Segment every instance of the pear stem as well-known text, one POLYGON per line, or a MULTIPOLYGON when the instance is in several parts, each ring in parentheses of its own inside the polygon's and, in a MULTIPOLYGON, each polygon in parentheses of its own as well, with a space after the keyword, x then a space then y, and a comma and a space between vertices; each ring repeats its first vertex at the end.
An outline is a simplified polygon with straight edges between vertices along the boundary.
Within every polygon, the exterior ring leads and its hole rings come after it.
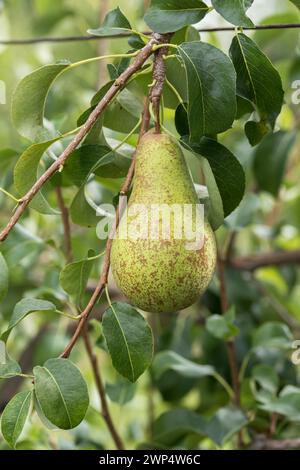
POLYGON ((163 89, 164 84, 166 76, 166 70, 165 57, 168 53, 169 48, 168 44, 172 34, 167 34, 163 36, 163 40, 160 48, 156 49, 154 55, 153 78, 153 85, 150 92, 150 100, 152 104, 155 121, 155 132, 159 134, 161 133, 160 116, 160 106, 163 89), (166 42, 166 46, 162 45, 166 42))

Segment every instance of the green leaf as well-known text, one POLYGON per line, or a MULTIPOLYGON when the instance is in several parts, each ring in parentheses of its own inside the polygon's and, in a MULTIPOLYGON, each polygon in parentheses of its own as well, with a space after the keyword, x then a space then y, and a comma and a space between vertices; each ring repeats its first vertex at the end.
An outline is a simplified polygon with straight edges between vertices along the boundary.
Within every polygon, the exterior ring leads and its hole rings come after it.
POLYGON ((5 379, 13 377, 21 373, 21 369, 18 363, 9 356, 6 350, 6 346, 4 341, 0 340, 0 379, 5 379))
POLYGON ((16 304, 9 322, 8 328, 1 334, 1 340, 6 342, 12 329, 22 321, 25 317, 31 313, 35 312, 44 311, 55 311, 56 309, 55 305, 49 301, 37 299, 29 298, 24 298, 16 304))
POLYGON ((247 425, 247 419, 241 410, 237 409, 232 406, 228 406, 223 408, 220 408, 209 422, 207 426, 206 432, 209 437, 217 444, 221 446, 225 444, 229 440, 240 430, 247 425))
POLYGON ((76 427, 84 418, 89 404, 89 400, 87 386, 78 368, 72 362, 67 359, 49 359, 42 367, 38 366, 34 368, 35 384, 35 394, 41 409, 44 414, 49 421, 60 429, 70 429, 76 427))
POLYGON ((45 134, 45 130, 43 126, 44 112, 45 103, 50 87, 54 81, 62 71, 69 67, 69 62, 62 64, 56 64, 44 66, 23 78, 16 88, 12 98, 12 118, 14 125, 20 134, 32 141, 40 140, 40 136, 45 134))
POLYGON ((292 333, 291 332, 287 325, 279 322, 267 322, 261 326, 255 331, 253 339, 253 348, 267 348, 286 349, 290 349, 293 339, 292 333))
POLYGON ((86 287, 90 274, 92 268, 94 263, 94 259, 90 259, 96 254, 93 250, 89 250, 87 257, 79 261, 74 262, 67 265, 63 269, 60 274, 60 283, 62 287, 70 296, 74 296, 78 305, 85 291, 86 287))
POLYGON ((71 182, 77 186, 81 186, 84 182, 85 183, 90 175, 92 170, 97 167, 98 163, 100 165, 101 160, 106 156, 113 152, 109 147, 102 145, 84 145, 73 152, 64 166, 63 173, 71 182))
POLYGON ((251 6, 254 0, 212 0, 212 4, 216 11, 224 17, 228 21, 232 24, 237 25, 235 26, 249 27, 253 26, 253 22, 247 17, 246 12, 251 6))
POLYGON ((225 217, 231 213, 240 203, 244 195, 245 187, 245 176, 243 168, 236 158, 226 147, 214 140, 209 138, 203 138, 199 144, 194 144, 188 143, 184 138, 183 142, 196 156, 201 155, 207 159, 210 165, 212 171, 222 199, 224 215, 225 217))
POLYGON ((279 384, 279 379, 277 374, 273 367, 263 364, 259 364, 252 369, 251 387, 254 395, 257 400, 263 403, 267 403, 271 401, 275 397, 279 384), (260 388, 257 387, 257 383, 258 384, 260 388))
POLYGON ((202 136, 209 134, 213 135, 224 131, 231 127, 236 115, 236 74, 232 63, 228 57, 220 50, 213 46, 202 42, 191 42, 189 43, 184 43, 178 46, 178 53, 182 60, 185 68, 186 74, 188 100, 188 116, 190 132, 190 138, 192 142, 199 142, 202 136))
POLYGON ((215 337, 226 341, 238 335, 239 330, 233 322, 232 316, 230 311, 223 315, 212 315, 207 319, 206 324, 206 329, 215 337))
POLYGON ((148 26, 154 31, 160 33, 167 33, 176 31, 187 25, 198 23, 205 16, 209 9, 202 1, 198 0, 152 0, 150 8, 147 11, 144 19, 148 26))
POLYGON ((181 439, 187 435, 194 434, 201 436, 205 435, 207 423, 205 419, 200 415, 188 409, 182 409, 178 408, 166 412, 159 416, 154 423, 154 438, 155 442, 169 446, 176 444, 181 439))
POLYGON ((8 291, 8 287, 9 277, 8 268, 5 259, 1 253, 0 254, 0 302, 5 298, 8 291))
POLYGON ((289 0, 299 9, 300 9, 300 0, 289 0))
POLYGON ((122 377, 118 377, 117 381, 114 383, 107 383, 105 389, 107 394, 111 401, 115 402, 122 406, 131 401, 135 394, 136 388, 136 384, 131 383, 126 379, 122 377))
POLYGON ((237 111, 236 118, 237 120, 241 118, 246 114, 252 114, 254 110, 253 104, 248 100, 243 98, 238 95, 237 96, 237 111))
POLYGON ((281 110, 284 92, 283 92, 281 79, 279 74, 268 58, 259 48, 253 40, 243 34, 239 33, 233 39, 230 49, 230 54, 237 73, 237 91, 240 96, 253 102, 260 117, 262 122, 268 123, 271 129, 273 129, 277 118, 281 110))
POLYGON ((89 176, 93 173, 103 178, 121 178, 126 176, 129 167, 131 163, 131 159, 115 152, 106 146, 100 145, 85 145, 74 151, 66 163, 64 168, 63 173, 73 184, 80 186, 88 180, 89 176))
POLYGON ((141 101, 129 90, 125 88, 118 96, 110 105, 105 111, 104 116, 104 126, 115 131, 124 133, 128 133, 136 126, 138 122, 143 109, 143 105, 141 101))
POLYGON ((251 146, 255 146, 259 143, 261 142, 265 135, 269 133, 270 130, 266 122, 262 121, 258 122, 254 121, 248 121, 245 125, 245 133, 251 146))
POLYGON ((15 163, 15 160, 19 153, 18 151, 13 149, 7 148, 0 150, 0 169, 2 174, 4 174, 8 169, 10 167, 15 163))
POLYGON ((184 377, 195 378, 200 378, 208 376, 214 375, 215 371, 214 367, 208 365, 204 365, 198 364, 189 360, 185 358, 173 351, 169 350, 165 350, 157 354, 154 359, 152 366, 152 368, 155 378, 158 379, 168 370, 172 370, 184 377))
POLYGON ((87 185, 83 184, 75 195, 70 207, 70 215, 73 223, 81 226, 88 227, 96 226, 100 220, 100 218, 96 212, 96 208, 92 206, 89 202, 88 198, 86 195, 86 186, 87 185))
POLYGON ((8 443, 11 447, 15 448, 17 442, 22 432, 30 412, 32 401, 32 391, 22 391, 14 396, 9 402, 6 406, 3 412, 1 420, 1 428, 2 434, 4 438, 8 443))
POLYGON ((58 427, 53 424, 48 420, 44 414, 36 397, 36 395, 34 391, 33 390, 34 400, 34 409, 36 412, 43 425, 48 429, 51 430, 55 430, 59 429, 58 427))
POLYGON ((210 224, 215 231, 223 224, 224 220, 224 213, 223 204, 219 189, 214 175, 210 165, 208 161, 204 157, 202 160, 202 167, 205 179, 205 181, 209 194, 209 198, 207 204, 208 219, 210 224))
POLYGON ((96 29, 89 29, 87 32, 90 34, 98 36, 113 35, 120 35, 127 32, 132 30, 130 23, 122 12, 118 6, 117 8, 107 13, 102 26, 96 29))
POLYGON ((201 436, 206 436, 213 440, 217 445, 222 446, 235 434, 247 424, 247 419, 241 411, 233 407, 229 406, 230 407, 220 408, 210 420, 205 419, 200 415, 188 409, 173 409, 162 414, 154 423, 154 441, 168 446, 175 445, 181 439, 191 434, 195 434, 201 436))
POLYGON ((118 372, 132 382, 135 382, 138 378, 149 366, 152 360, 153 352, 153 340, 151 328, 140 313, 128 304, 119 302, 114 302, 112 306, 105 311, 102 322, 104 336, 112 359, 113 365, 118 372))
POLYGON ((190 131, 189 130, 189 126, 187 112, 187 106, 186 102, 185 104, 180 103, 177 107, 176 109, 175 116, 175 124, 177 132, 182 136, 189 135, 190 131))
POLYGON ((273 134, 271 134, 265 137, 254 153, 253 168, 255 177, 260 189, 268 192, 277 197, 284 175, 289 154, 295 142, 296 136, 295 132, 288 132, 280 131, 273 134))
MULTIPOLYGON (((46 150, 48 150, 51 145, 64 137, 64 135, 62 135, 53 139, 29 146, 22 154, 18 160, 14 170, 14 185, 20 196, 24 196, 37 180, 37 174, 40 161, 42 156, 46 150)), ((30 207, 44 214, 59 214, 56 210, 52 209, 40 190, 35 196, 33 200, 30 204, 30 207)))
POLYGON ((300 422, 300 390, 297 392, 287 392, 285 393, 281 392, 280 396, 261 405, 260 408, 271 413, 277 413, 286 417, 293 422, 300 422))

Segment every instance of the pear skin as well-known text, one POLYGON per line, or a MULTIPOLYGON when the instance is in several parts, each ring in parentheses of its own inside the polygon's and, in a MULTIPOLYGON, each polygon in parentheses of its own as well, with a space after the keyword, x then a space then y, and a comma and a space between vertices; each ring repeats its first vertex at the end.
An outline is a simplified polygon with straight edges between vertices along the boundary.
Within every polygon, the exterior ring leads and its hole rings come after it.
POLYGON ((199 202, 183 153, 176 141, 166 134, 156 134, 149 130, 141 139, 136 152, 136 165, 132 191, 126 212, 122 216, 111 250, 111 264, 113 276, 117 285, 132 304, 145 311, 159 313, 177 311, 192 305, 208 286, 214 273, 216 262, 216 245, 213 231, 205 218, 199 227, 195 216, 178 220, 170 209, 188 205, 196 210, 196 206, 199 202), (193 246, 192 239, 184 236, 188 220, 197 236, 200 229, 203 243, 193 246), (160 206, 159 216, 154 217, 150 208, 160 206), (169 226, 164 227, 164 221, 170 221, 169 226), (180 230, 183 236, 178 238, 180 230))

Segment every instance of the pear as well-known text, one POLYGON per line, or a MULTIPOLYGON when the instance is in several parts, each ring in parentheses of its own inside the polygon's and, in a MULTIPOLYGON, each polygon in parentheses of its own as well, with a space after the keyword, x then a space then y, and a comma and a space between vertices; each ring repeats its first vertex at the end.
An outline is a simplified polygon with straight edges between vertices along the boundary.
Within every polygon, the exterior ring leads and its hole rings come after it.
POLYGON ((142 137, 136 152, 136 165, 132 191, 127 208, 122 216, 112 244, 111 257, 111 264, 113 276, 117 285, 132 304, 145 311, 159 313, 177 311, 192 305, 205 290, 210 282, 214 272, 216 263, 216 245, 213 230, 204 216, 201 223, 197 222, 196 209, 199 202, 183 153, 177 142, 167 134, 156 134, 151 130, 142 137), (189 213, 185 216, 178 216, 178 209, 191 207, 193 214, 189 213), (192 228, 191 235, 185 235, 188 222, 192 228), (175 209, 170 212, 170 207, 175 209))

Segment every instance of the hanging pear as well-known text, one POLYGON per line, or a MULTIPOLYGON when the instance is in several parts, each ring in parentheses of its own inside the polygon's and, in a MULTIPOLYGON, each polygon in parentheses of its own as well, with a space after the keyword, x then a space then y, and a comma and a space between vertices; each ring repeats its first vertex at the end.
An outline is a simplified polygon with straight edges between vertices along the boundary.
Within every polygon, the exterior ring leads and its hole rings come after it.
POLYGON ((216 245, 213 231, 205 218, 201 216, 198 199, 183 153, 177 142, 166 134, 156 134, 151 130, 142 137, 136 152, 136 165, 132 191, 127 208, 122 217, 112 245, 111 258, 112 272, 117 285, 133 305, 146 311, 159 313, 176 311, 192 305, 207 287, 214 273, 216 262, 216 245))

